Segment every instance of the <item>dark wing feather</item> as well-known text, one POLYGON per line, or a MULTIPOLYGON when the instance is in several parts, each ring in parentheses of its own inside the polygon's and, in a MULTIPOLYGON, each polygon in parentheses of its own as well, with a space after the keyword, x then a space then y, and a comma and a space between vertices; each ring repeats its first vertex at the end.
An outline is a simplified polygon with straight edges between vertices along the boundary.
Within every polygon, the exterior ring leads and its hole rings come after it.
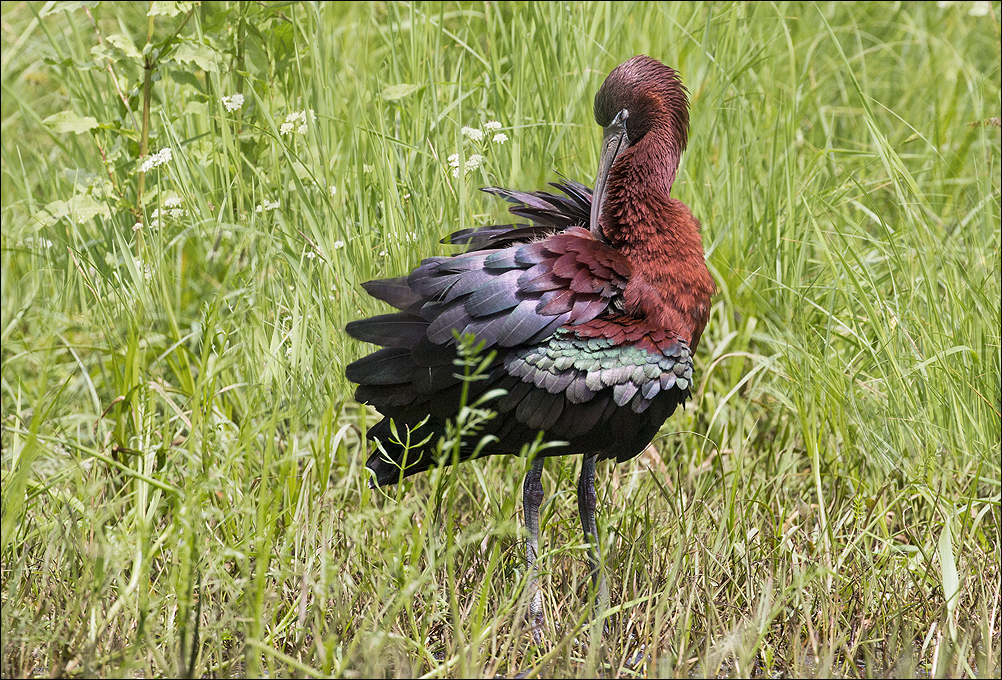
POLYGON ((346 367, 346 377, 353 382, 371 385, 382 385, 399 384, 404 381, 404 376, 409 372, 411 365, 410 353, 407 349, 397 348, 384 348, 353 362, 346 367))
POLYGON ((624 256, 593 237, 589 230, 574 226, 538 241, 513 243, 503 248, 467 252, 452 258, 434 258, 427 260, 407 277, 408 287, 426 300, 417 315, 430 322, 427 336, 434 344, 450 344, 454 342, 453 332, 474 332, 489 348, 514 346, 533 339, 538 343, 541 331, 549 333, 565 323, 579 324, 591 320, 608 308, 611 299, 624 290, 633 269, 624 256), (499 314, 509 314, 513 317, 498 323, 499 314), (601 279, 595 272, 608 276, 601 279))
MULTIPOLYGON (((674 371, 687 347, 636 325, 637 319, 611 316, 633 271, 626 257, 595 237, 587 230, 592 191, 574 181, 553 184, 563 195, 486 189, 514 204, 509 212, 532 221, 531 225, 497 225, 456 232, 445 240, 470 246, 466 252, 455 256, 429 258, 407 276, 363 283, 369 293, 401 311, 352 322, 346 329, 352 337, 386 347, 347 366, 347 378, 359 384, 355 398, 375 406, 387 417, 371 429, 368 436, 379 439, 388 456, 378 452, 367 461, 379 485, 397 481, 406 456, 405 477, 442 462, 434 458, 435 441, 445 432, 445 421, 458 411, 463 386, 455 365, 455 334, 472 333, 497 355, 482 380, 469 384, 469 400, 495 388, 507 392, 491 404, 500 414, 481 431, 496 438, 484 453, 516 453, 542 430, 567 444, 563 452, 598 452, 603 456, 630 457, 641 451, 670 412, 687 397, 690 373, 674 371), (401 436, 413 429, 411 441, 430 440, 411 452, 391 440, 390 418, 401 436)), ((471 456, 476 441, 464 442, 461 457, 471 456)))
POLYGON ((424 319, 407 313, 395 313, 381 315, 351 322, 346 327, 346 332, 352 337, 359 340, 387 347, 400 348, 412 348, 426 335, 428 324, 424 319))

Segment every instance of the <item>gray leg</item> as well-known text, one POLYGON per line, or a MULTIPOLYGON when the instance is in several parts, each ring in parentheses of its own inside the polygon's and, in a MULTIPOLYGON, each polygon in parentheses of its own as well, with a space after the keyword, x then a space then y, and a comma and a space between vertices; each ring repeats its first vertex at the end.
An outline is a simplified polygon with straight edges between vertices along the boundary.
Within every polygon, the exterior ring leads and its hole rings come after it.
POLYGON ((578 503, 580 516, 585 539, 589 542, 589 559, 591 566, 591 574, 596 597, 596 614, 603 612, 608 608, 609 596, 600 561, 600 554, 599 543, 595 513, 597 502, 597 498, 594 486, 596 455, 586 455, 583 460, 582 469, 578 485, 578 503))
POLYGON ((523 488, 523 506, 527 531, 526 554, 529 573, 529 608, 528 615, 533 641, 538 644, 542 641, 542 628, 544 620, 542 593, 539 587, 537 558, 539 541, 539 509, 544 497, 541 481, 545 458, 538 455, 533 461, 532 465, 525 478, 523 488))

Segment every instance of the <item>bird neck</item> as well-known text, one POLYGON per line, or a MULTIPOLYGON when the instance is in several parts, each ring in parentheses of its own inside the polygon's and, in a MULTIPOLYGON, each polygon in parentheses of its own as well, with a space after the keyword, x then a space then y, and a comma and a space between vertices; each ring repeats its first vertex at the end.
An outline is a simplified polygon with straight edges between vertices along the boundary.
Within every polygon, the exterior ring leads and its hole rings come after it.
POLYGON ((706 266, 698 222, 685 204, 667 195, 676 168, 638 162, 639 146, 627 152, 633 154, 611 174, 605 209, 602 218, 603 231, 611 245, 628 257, 634 272, 624 294, 627 312, 679 334, 694 351, 708 319, 711 298, 716 288, 706 266), (661 172, 651 172, 650 167, 661 168, 661 172))
POLYGON ((632 152, 629 165, 635 180, 652 190, 658 190, 665 198, 670 195, 680 162, 682 153, 686 145, 686 132, 666 115, 636 144, 629 150, 632 152))

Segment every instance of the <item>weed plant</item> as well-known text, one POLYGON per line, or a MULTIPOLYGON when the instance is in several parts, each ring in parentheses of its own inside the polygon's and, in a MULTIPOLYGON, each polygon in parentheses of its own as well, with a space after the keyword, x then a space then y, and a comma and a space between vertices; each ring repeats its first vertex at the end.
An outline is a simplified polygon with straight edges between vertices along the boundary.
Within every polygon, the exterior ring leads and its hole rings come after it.
POLYGON ((760 3, 8 3, 2 7, 2 301, 0 371, 2 510, 2 676, 113 676, 588 676, 999 675, 1000 604, 1000 3, 760 3), (438 240, 453 230, 511 219, 500 202, 475 190, 489 184, 535 191, 559 175, 591 183, 601 138, 590 108, 595 91, 614 65, 643 52, 678 68, 691 95, 691 136, 674 192, 702 221, 707 260, 720 290, 698 355, 693 398, 638 460, 598 471, 599 525, 613 605, 609 633, 589 645, 588 565, 574 501, 575 458, 553 459, 546 468, 540 554, 547 640, 536 648, 528 635, 520 489, 528 461, 507 456, 435 470, 381 491, 369 490, 362 433, 379 415, 353 401, 343 367, 370 350, 344 335, 346 322, 384 309, 361 290, 363 280, 404 274, 427 256, 455 251, 438 240))

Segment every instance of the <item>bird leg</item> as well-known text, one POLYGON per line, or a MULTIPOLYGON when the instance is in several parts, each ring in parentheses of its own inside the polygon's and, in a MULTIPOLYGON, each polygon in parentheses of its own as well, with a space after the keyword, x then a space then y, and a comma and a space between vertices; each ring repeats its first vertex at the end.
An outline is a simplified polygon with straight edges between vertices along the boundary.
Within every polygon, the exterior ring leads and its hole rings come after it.
POLYGON ((539 508, 542 503, 544 496, 541 480, 545 457, 537 456, 533 461, 531 468, 526 474, 523 486, 523 506, 527 531, 526 546, 526 555, 529 574, 529 606, 528 615, 533 642, 539 644, 542 640, 542 628, 544 621, 542 594, 539 586, 537 561, 539 538, 539 508))
POLYGON ((608 608, 609 600, 608 590, 600 561, 601 556, 595 514, 597 499, 594 484, 596 455, 586 455, 583 460, 582 468, 578 484, 578 507, 585 539, 589 544, 588 550, 591 569, 592 583, 596 600, 596 615, 603 613, 608 608))

